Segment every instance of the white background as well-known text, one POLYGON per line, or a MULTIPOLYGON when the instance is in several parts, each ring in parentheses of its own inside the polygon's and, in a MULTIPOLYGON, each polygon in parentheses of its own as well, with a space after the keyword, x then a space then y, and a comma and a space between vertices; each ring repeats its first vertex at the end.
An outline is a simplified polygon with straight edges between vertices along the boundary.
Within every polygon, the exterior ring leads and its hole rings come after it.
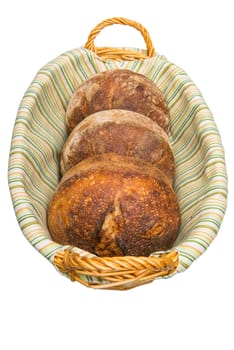
MULTIPOLYGON (((179 1, 130 1, 124 0, 71 1, 43 1, 1 1, 0 17, 1 49, 1 79, 0 83, 1 119, 0 135, 1 149, 0 175, 1 227, 1 262, 0 317, 1 325, 0 348, 5 350, 12 349, 114 349, 200 349, 213 348, 229 350, 234 348, 233 324, 234 302, 233 272, 234 260, 234 230, 233 226, 234 206, 234 170, 233 97, 234 93, 233 84, 234 72, 233 35, 234 31, 232 1, 179 1), (57 273, 51 264, 33 249, 23 236, 14 215, 7 183, 7 166, 11 134, 20 100, 37 72, 44 64, 66 51, 84 44, 91 29, 102 20, 114 16, 126 17, 141 22, 149 31, 157 51, 184 69, 199 87, 213 114, 221 135, 226 154, 226 159, 229 178, 229 197, 226 215, 218 235, 207 251, 185 272, 167 280, 161 280, 126 292, 93 290, 71 282, 57 273)), ((138 31, 122 26, 113 26, 103 31, 97 39, 97 45, 144 47, 144 42, 138 31)))

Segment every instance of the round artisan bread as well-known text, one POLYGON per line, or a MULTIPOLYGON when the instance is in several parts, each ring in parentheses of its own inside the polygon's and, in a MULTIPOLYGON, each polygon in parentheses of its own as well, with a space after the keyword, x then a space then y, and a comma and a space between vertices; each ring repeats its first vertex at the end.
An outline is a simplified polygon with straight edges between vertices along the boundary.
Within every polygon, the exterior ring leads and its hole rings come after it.
POLYGON ((170 118, 166 102, 162 93, 153 81, 143 75, 124 69, 114 69, 116 70, 107 71, 97 74, 88 79, 78 87, 71 99, 68 106, 66 116, 66 123, 69 134, 79 122, 89 115, 99 111, 113 109, 121 109, 135 111, 148 117, 159 124, 159 126, 163 128, 165 132, 168 132, 170 118))
POLYGON ((100 154, 109 153, 115 153, 126 156, 136 157, 152 164, 156 166, 167 175, 172 184, 175 173, 175 164, 173 154, 168 137, 161 127, 150 119, 138 113, 130 111, 117 109, 115 110, 108 110, 95 113, 86 118, 74 128, 64 145, 61 155, 61 173, 63 174, 70 168, 79 162, 86 158, 100 154))
POLYGON ((179 207, 176 195, 172 188, 168 179, 162 172, 148 163, 133 157, 122 156, 115 154, 103 154, 98 156, 85 159, 67 171, 60 182, 49 204, 47 217, 49 230, 53 240, 64 245, 70 244, 100 256, 121 256, 126 255, 147 256, 155 251, 170 249, 177 236, 180 224, 180 216, 179 207))

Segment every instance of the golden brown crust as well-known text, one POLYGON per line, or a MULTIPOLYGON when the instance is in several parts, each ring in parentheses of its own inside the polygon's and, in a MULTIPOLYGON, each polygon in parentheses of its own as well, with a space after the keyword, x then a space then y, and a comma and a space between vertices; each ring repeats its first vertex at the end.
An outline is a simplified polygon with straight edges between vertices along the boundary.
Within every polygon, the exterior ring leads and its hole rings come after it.
POLYGON ((79 163, 65 173, 50 203, 48 210, 48 225, 52 238, 63 245, 71 244, 101 256, 132 255, 138 256, 142 255, 147 256, 156 250, 168 250, 175 241, 180 223, 179 207, 176 196, 166 176, 156 168, 133 157, 126 157, 113 154, 104 154, 93 158, 89 158, 79 163))
POLYGON ((74 128, 72 132, 69 136, 63 148, 61 155, 61 173, 63 174, 70 168, 79 162, 86 158, 100 154, 107 153, 115 153, 126 156, 136 157, 157 166, 160 170, 166 174, 172 183, 175 172, 175 165, 172 151, 167 134, 154 122, 149 118, 135 112, 117 109, 118 110, 108 110, 95 113, 86 118, 74 128))
POLYGON ((159 124, 159 126, 163 128, 165 132, 168 132, 170 118, 166 102, 163 95, 157 86, 149 79, 143 75, 124 69, 114 69, 116 70, 107 71, 94 75, 79 86, 72 97, 68 106, 66 117, 66 123, 69 134, 79 122, 89 115, 99 111, 113 109, 121 109, 135 111, 148 117, 159 124))

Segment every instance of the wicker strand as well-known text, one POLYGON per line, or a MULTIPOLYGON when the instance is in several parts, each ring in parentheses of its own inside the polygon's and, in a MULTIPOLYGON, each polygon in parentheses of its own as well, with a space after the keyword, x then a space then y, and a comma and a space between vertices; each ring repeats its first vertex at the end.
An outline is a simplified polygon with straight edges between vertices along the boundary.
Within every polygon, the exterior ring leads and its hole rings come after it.
POLYGON ((87 41, 84 47, 96 53, 100 57, 104 60, 110 59, 113 60, 126 60, 143 59, 155 56, 155 51, 149 34, 145 27, 144 27, 139 23, 132 20, 120 17, 114 17, 105 20, 98 24, 90 33, 87 41), (146 54, 142 52, 138 52, 136 51, 123 49, 107 47, 96 48, 94 44, 95 39, 102 29, 113 24, 117 24, 128 25, 133 27, 139 31, 142 35, 146 44, 147 52, 146 54))
POLYGON ((172 251, 159 256, 141 257, 128 256, 120 257, 82 257, 77 253, 67 249, 67 250, 58 252, 54 259, 54 265, 63 273, 69 275, 72 281, 77 281, 86 286, 98 289, 112 289, 125 290, 144 284, 151 282, 157 278, 169 275, 176 271, 178 264, 178 255, 177 251, 172 251), (95 277, 94 281, 89 277, 95 277))

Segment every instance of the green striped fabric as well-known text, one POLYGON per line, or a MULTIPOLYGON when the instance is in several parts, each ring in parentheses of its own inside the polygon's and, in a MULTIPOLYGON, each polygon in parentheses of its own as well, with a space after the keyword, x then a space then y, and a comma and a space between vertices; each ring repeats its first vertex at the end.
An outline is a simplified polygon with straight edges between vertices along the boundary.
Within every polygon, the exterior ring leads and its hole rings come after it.
MULTIPOLYGON (((170 138, 176 160, 176 176, 174 186, 179 200, 182 217, 182 223, 179 236, 173 248, 179 252, 179 266, 177 272, 183 271, 206 250, 218 232, 226 208, 227 182, 224 153, 219 134, 212 115, 199 90, 183 70, 160 55, 145 60, 125 61, 108 61, 104 62, 93 53, 81 47, 67 52, 50 62, 39 71, 26 92, 19 107, 13 134, 9 163, 9 184, 15 211, 20 226, 24 234, 31 244, 44 256, 53 263, 54 256, 60 250, 67 248, 51 240, 46 223, 46 212, 48 203, 59 181, 59 157, 62 146, 67 137, 64 119, 66 108, 71 97, 78 85, 94 74, 102 71, 120 68, 125 68, 143 74, 156 83, 166 97, 171 117, 170 138)), ((78 248, 68 247, 83 255, 92 256, 92 254, 78 248)))

